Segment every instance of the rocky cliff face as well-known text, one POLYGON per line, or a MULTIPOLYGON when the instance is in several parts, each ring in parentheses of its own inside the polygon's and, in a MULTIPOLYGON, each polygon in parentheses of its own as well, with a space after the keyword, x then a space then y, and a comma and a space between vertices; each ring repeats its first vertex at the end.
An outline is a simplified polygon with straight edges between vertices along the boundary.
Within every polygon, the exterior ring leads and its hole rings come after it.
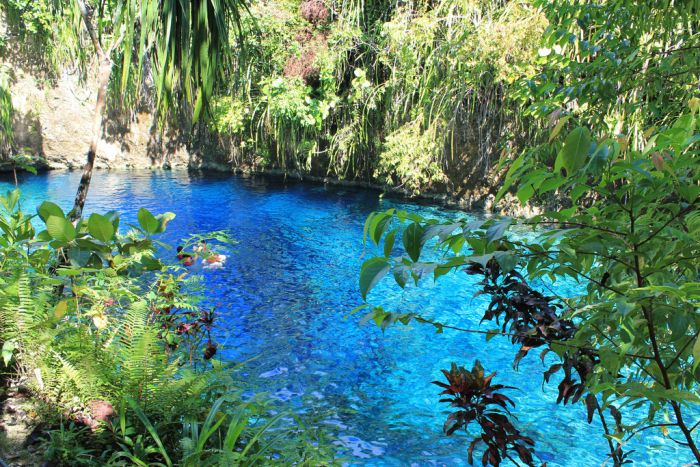
MULTIPOLYGON (((31 46, 24 43, 4 18, 0 16, 0 38, 5 45, 0 52, 0 66, 8 72, 14 112, 14 131, 15 151, 42 157, 49 168, 76 168, 83 166, 90 139, 96 92, 96 88, 88 77, 85 81, 69 66, 64 67, 58 75, 46 71, 46 67, 32 59, 31 46)), ((196 151, 191 151, 178 135, 168 134, 161 135, 155 128, 152 115, 144 112, 125 115, 109 115, 105 117, 103 135, 98 145, 97 168, 138 168, 192 166, 207 165, 196 151)))
MULTIPOLYGON (((35 75, 20 67, 12 66, 12 97, 15 115, 14 136, 17 150, 43 157, 50 168, 76 168, 83 165, 91 134, 92 118, 96 91, 91 89, 90 82, 81 83, 78 76, 65 71, 54 82, 43 82, 35 75)), ((147 113, 138 113, 121 118, 113 116, 105 119, 104 130, 98 148, 96 166, 100 168, 140 168, 201 165, 202 161, 185 146, 177 137, 161 138, 155 129, 152 116, 147 113)))

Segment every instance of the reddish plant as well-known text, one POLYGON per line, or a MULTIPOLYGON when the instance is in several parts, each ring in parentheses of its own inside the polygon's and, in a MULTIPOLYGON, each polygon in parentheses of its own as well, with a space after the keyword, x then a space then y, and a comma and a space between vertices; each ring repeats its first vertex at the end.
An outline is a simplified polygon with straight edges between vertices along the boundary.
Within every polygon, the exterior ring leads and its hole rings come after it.
POLYGON ((485 449, 481 459, 483 467, 489 464, 496 467, 505 459, 515 462, 510 453, 516 453, 519 459, 528 466, 533 466, 533 440, 521 434, 511 421, 508 405, 515 406, 512 400, 498 391, 512 388, 499 384, 491 384, 496 372, 486 376, 483 368, 477 359, 471 372, 453 363, 450 370, 442 370, 448 382, 433 381, 433 383, 445 389, 439 394, 448 396, 439 400, 459 409, 448 416, 443 427, 446 434, 450 435, 463 427, 466 432, 473 421, 481 427, 481 433, 472 440, 468 449, 468 462, 473 465, 473 453, 479 443, 485 443, 485 449))
MULTIPOLYGON (((504 273, 498 262, 492 258, 485 266, 477 263, 470 264, 465 270, 468 274, 482 274, 485 278, 478 284, 482 286, 482 293, 491 295, 491 301, 481 321, 495 320, 501 327, 502 332, 510 334, 512 343, 521 345, 514 361, 516 368, 520 361, 531 349, 549 345, 554 342, 563 342, 574 337, 577 327, 573 321, 561 318, 558 314, 561 305, 555 302, 553 297, 548 297, 529 286, 522 275, 515 270, 504 273)), ((600 360, 595 350, 583 348, 573 348, 563 354, 562 362, 553 365, 544 373, 544 378, 547 382, 554 373, 563 370, 565 378, 560 382, 557 402, 576 403, 584 393, 586 380, 600 360)), ((542 353, 542 358, 549 351, 548 347, 542 353)))
POLYGON ((303 18, 315 26, 324 25, 330 18, 330 11, 322 1, 318 0, 308 0, 301 3, 300 8, 300 13, 303 18))
POLYGON ((302 53, 301 57, 293 56, 289 57, 286 62, 284 68, 284 74, 288 77, 301 77, 307 85, 315 88, 320 85, 320 68, 314 64, 317 52, 315 48, 311 47, 312 48, 306 48, 302 53))
POLYGON ((217 353, 217 345, 213 340, 211 334, 215 316, 214 310, 201 309, 196 311, 180 309, 176 307, 176 302, 181 293, 179 282, 172 279, 161 279, 157 284, 158 299, 151 307, 152 315, 160 322, 161 328, 159 336, 164 342, 168 350, 173 351, 182 345, 188 347, 190 361, 194 362, 194 352, 201 348, 203 341, 207 338, 207 344, 203 352, 203 359, 210 360, 217 353))
POLYGON ((205 360, 209 360, 215 356, 218 347, 217 344, 210 340, 209 340, 207 344, 207 346, 204 352, 203 357, 205 360))

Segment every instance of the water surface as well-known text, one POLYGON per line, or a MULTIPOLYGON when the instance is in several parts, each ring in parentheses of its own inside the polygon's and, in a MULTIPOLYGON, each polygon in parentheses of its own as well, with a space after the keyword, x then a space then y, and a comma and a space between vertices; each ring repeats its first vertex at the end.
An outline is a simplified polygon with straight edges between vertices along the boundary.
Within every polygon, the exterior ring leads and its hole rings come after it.
MULTIPOLYGON (((454 362, 470 367, 477 358, 488 371, 498 371, 499 382, 520 388, 510 394, 517 405, 518 427, 536 441, 537 455, 550 466, 591 466, 603 464, 607 447, 598 423, 586 424, 584 406, 563 407, 556 405, 556 384, 542 386, 543 367, 535 352, 523 361, 518 372, 510 367, 516 349, 503 337, 486 342, 483 336, 447 331, 439 335, 425 325, 398 326, 383 333, 372 324, 359 325, 360 316, 344 317, 361 302, 357 275, 362 261, 374 251, 361 243, 364 218, 373 210, 397 207, 428 216, 469 216, 465 213, 379 198, 378 193, 213 174, 189 174, 185 172, 97 172, 93 178, 85 213, 121 210, 126 221, 135 222, 137 208, 145 207, 155 213, 173 211, 178 217, 169 225, 166 239, 173 243, 190 234, 227 229, 241 242, 223 270, 205 273, 209 302, 218 306, 217 336, 225 357, 237 360, 258 356, 242 371, 251 391, 265 391, 281 403, 311 414, 325 414, 323 423, 335 432, 343 453, 356 465, 464 465, 468 440, 463 433, 447 437, 441 433, 446 408, 438 404, 438 388, 429 382, 442 377, 439 371, 454 362)), ((464 274, 453 274, 434 284, 428 280, 418 289, 411 287, 402 292, 388 277, 371 293, 370 301, 398 311, 414 311, 453 325, 477 328, 487 297, 474 298, 474 279, 464 274)), ((24 209, 31 210, 45 198, 69 209, 81 174, 74 172, 53 172, 23 177, 24 209)), ((647 430, 632 457, 641 465, 683 464, 682 459, 657 431, 647 430)), ((575 284, 557 283, 559 294, 573 293, 575 284)), ((0 181, 0 189, 11 188, 9 177, 0 181)))

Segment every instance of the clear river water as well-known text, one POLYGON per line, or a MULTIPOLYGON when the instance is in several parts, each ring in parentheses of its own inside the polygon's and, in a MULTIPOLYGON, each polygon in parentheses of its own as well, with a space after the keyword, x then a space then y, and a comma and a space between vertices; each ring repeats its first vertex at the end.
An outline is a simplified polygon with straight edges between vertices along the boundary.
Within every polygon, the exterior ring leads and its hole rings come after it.
MULTIPOLYGON (((496 337, 487 343, 483 336, 446 330, 441 335, 426 325, 398 326, 383 332, 372 324, 359 325, 360 316, 345 317, 362 302, 358 285, 359 265, 373 250, 362 243, 364 218, 373 210, 397 207, 424 215, 440 217, 468 216, 472 214, 381 198, 374 192, 245 178, 221 174, 195 174, 175 172, 96 172, 90 191, 85 213, 120 210, 124 221, 135 223, 137 209, 144 206, 156 214, 171 210, 177 215, 163 240, 173 244, 192 233, 227 229, 239 242, 223 270, 203 271, 209 302, 217 306, 217 336, 223 356, 236 361, 256 357, 243 368, 242 376, 251 391, 263 391, 281 404, 309 414, 325 414, 320 422, 336 435, 338 447, 350 465, 402 466, 415 465, 465 466, 468 439, 462 432, 447 438, 441 431, 447 408, 438 403, 438 387, 429 383, 442 377, 439 371, 454 362, 470 367, 478 358, 487 371, 498 371, 497 381, 518 388, 509 394, 515 402, 519 428, 536 441, 536 453, 548 466, 593 467, 605 463, 606 443, 597 422, 587 425, 584 404, 563 407, 556 404, 556 383, 543 385, 543 366, 535 352, 524 359, 517 372, 510 366, 516 349, 504 338, 496 337)), ((370 295, 370 301, 394 310, 415 311, 453 325, 478 327, 487 297, 474 297, 474 280, 465 274, 454 274, 402 291, 387 277, 370 295)), ((23 208, 29 212, 45 198, 69 209, 80 177, 77 171, 22 176, 23 208)), ((685 457, 655 429, 645 431, 631 458, 643 466, 683 465, 685 457)), ((558 294, 574 293, 574 283, 556 283, 558 294)), ((0 179, 2 192, 12 187, 10 176, 0 179)))

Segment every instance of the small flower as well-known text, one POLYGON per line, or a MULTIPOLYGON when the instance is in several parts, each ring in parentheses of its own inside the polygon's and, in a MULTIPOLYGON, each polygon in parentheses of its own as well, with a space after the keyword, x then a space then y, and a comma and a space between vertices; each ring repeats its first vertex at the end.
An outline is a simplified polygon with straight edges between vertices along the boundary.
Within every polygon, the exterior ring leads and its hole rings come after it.
POLYGON ((103 312, 92 317, 95 327, 99 330, 101 330, 107 327, 108 322, 108 318, 107 317, 103 312))

